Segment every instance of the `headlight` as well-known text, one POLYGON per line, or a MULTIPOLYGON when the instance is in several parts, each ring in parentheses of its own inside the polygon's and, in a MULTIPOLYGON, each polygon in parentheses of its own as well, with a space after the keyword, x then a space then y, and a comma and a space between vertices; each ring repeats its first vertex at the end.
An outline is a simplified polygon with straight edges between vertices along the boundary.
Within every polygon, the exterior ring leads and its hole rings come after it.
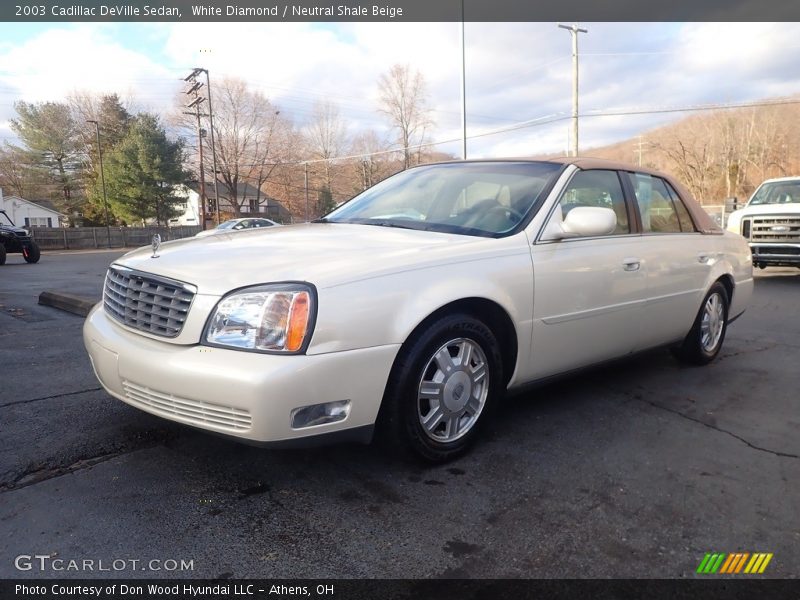
POLYGON ((304 351, 311 334, 315 312, 315 292, 312 286, 298 283, 286 283, 257 286, 236 291, 223 298, 218 304, 206 327, 204 339, 207 344, 260 352, 297 353, 304 351))

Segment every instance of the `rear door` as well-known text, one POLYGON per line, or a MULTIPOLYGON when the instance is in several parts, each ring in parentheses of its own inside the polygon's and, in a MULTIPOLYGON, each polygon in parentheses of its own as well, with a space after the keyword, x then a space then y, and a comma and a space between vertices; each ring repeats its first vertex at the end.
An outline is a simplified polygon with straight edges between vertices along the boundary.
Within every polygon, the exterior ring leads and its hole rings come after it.
POLYGON ((689 331, 700 306, 711 269, 718 257, 714 252, 713 239, 698 232, 684 204, 673 188, 663 178, 643 173, 628 173, 627 177, 636 200, 637 216, 641 227, 643 244, 640 253, 647 266, 647 301, 644 307, 642 336, 638 350, 682 339, 689 331))

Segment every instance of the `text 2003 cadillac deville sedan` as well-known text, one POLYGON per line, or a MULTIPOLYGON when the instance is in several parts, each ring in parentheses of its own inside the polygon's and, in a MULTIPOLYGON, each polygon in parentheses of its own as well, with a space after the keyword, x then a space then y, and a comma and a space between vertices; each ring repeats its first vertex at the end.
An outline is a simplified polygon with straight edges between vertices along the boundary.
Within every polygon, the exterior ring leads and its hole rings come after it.
POLYGON ((102 301, 87 318, 83 337, 98 379, 110 394, 136 407, 174 421, 258 443, 291 444, 315 436, 368 441, 375 436, 432 461, 448 460, 468 448, 506 389, 653 347, 672 344, 681 359, 702 365, 719 353, 728 323, 744 312, 753 288, 751 254, 743 237, 720 230, 677 182, 658 172, 591 159, 563 159, 547 161, 486 161, 445 163, 417 167, 388 178, 315 223, 166 243, 156 251, 136 249, 109 267, 102 301))

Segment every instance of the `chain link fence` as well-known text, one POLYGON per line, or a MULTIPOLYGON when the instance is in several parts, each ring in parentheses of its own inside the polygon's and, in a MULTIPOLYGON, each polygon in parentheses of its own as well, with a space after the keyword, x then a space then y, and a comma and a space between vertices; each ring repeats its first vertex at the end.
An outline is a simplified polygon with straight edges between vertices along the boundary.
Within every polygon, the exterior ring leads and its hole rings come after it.
POLYGON ((178 227, 103 227, 53 228, 36 227, 30 228, 31 236, 42 250, 116 248, 137 247, 150 245, 154 234, 160 234, 162 241, 176 240, 193 236, 200 231, 200 227, 194 226, 182 226, 178 227))

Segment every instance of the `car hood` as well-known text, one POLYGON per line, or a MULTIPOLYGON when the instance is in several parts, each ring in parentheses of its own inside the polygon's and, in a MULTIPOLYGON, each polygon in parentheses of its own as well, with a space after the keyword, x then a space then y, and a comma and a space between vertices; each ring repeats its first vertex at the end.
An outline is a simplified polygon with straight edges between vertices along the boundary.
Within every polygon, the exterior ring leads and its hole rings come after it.
POLYGON ((28 236, 29 232, 26 229, 19 227, 7 225, 1 225, 0 230, 5 230, 3 231, 11 232, 18 236, 28 236))
POLYGON ((758 214, 795 214, 800 213, 800 203, 785 203, 781 204, 766 204, 748 205, 730 214, 732 215, 743 216, 758 214))
POLYGON ((122 256, 115 264, 197 285, 200 294, 222 295, 233 289, 264 283, 288 281, 306 281, 322 288, 377 276, 392 272, 458 260, 459 254, 466 260, 481 248, 489 251, 495 239, 452 234, 364 225, 319 223, 296 225, 218 234, 163 243, 153 259, 152 247, 144 247, 122 256))

